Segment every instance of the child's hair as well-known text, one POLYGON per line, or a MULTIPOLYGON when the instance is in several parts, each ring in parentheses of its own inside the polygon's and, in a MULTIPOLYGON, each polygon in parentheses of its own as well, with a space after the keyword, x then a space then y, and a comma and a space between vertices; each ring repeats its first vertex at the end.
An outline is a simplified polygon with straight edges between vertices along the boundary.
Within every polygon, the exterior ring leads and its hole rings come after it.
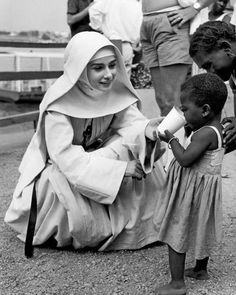
POLYGON ((219 40, 236 41, 235 31, 233 26, 232 25, 225 22, 219 21, 208 21, 199 26, 193 35, 191 39, 189 51, 190 56, 193 57, 200 51, 204 51, 208 53, 209 53, 218 48, 218 42, 219 40))
POLYGON ((222 79, 215 74, 211 73, 204 73, 202 74, 196 75, 192 77, 182 84, 181 89, 182 92, 188 92, 191 100, 198 106, 202 106, 207 103, 215 114, 219 114, 222 110, 226 101, 228 93, 227 88, 225 84, 222 79))

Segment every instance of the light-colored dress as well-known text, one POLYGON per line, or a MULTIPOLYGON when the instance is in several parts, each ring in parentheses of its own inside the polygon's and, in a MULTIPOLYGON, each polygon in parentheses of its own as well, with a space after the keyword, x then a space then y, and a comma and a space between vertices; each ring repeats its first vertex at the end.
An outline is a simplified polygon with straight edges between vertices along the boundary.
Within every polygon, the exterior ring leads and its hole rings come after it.
POLYGON ((209 256, 212 250, 221 239, 222 205, 221 178, 221 169, 224 153, 224 149, 222 146, 222 140, 218 130, 212 126, 202 127, 205 128, 213 128, 217 134, 218 140, 218 147, 216 150, 208 151, 195 163, 190 167, 183 167, 174 159, 170 165, 167 175, 167 180, 163 195, 158 201, 156 213, 154 219, 154 223, 159 233, 159 240, 171 246, 176 252, 185 253, 190 249, 194 250, 196 259, 202 259, 209 256))

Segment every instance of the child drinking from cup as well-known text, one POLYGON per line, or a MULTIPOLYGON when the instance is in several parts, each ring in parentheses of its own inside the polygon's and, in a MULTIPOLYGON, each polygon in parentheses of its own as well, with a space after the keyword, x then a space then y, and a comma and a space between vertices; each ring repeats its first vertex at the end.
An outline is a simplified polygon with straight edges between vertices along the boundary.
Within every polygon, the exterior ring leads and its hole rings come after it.
POLYGON ((221 167, 224 154, 224 149, 222 145, 222 139, 221 112, 227 98, 227 89, 224 83, 217 75, 209 73, 205 73, 192 77, 182 85, 181 94, 181 107, 188 125, 190 126, 193 131, 190 143, 185 150, 180 144, 177 137, 176 137, 166 129, 164 134, 159 133, 160 138, 164 141, 168 143, 168 147, 172 149, 174 157, 168 169, 166 185, 162 196, 157 204, 156 214, 154 218, 154 223, 158 231, 159 240, 167 244, 169 251, 169 261, 171 277, 170 283, 158 289, 158 294, 163 295, 175 295, 186 294, 186 287, 184 279, 184 275, 200 280, 204 280, 208 279, 207 265, 211 253, 216 243, 220 241, 221 237, 222 206, 221 179, 221 167), (193 249, 195 253, 196 264, 194 268, 188 269, 184 273, 186 253, 189 249, 193 249))

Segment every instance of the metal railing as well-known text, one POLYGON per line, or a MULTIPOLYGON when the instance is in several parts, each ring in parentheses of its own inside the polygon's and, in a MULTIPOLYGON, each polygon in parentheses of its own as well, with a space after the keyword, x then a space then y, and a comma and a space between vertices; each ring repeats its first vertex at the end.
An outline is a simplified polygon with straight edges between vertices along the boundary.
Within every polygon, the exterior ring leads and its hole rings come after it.
MULTIPOLYGON (((3 71, 2 72, 0 68, 0 81, 12 81, 31 80, 54 79, 59 77, 62 73, 62 71, 53 71, 49 70, 45 71, 46 70, 38 71, 3 71)), ((27 42, 20 42, 4 41, 0 41, 0 48, 7 48, 11 49, 20 48, 31 48, 52 49, 65 48, 68 43, 55 43, 47 42, 49 43, 27 42)), ((0 118, 0 127, 32 121, 33 121, 35 129, 39 115, 39 111, 33 111, 31 112, 26 112, 21 114, 17 114, 3 117, 0 118)))

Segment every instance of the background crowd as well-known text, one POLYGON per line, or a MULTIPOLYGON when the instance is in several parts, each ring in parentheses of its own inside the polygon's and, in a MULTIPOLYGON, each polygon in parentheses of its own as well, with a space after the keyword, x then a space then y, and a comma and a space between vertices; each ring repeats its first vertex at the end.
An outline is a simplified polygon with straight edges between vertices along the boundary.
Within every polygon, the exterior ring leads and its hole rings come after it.
POLYGON ((75 33, 87 30, 94 30, 103 34, 115 44, 121 51, 123 55, 128 74, 131 78, 132 84, 138 88, 139 78, 144 81, 142 86, 150 87, 150 83, 154 87, 156 100, 162 115, 166 115, 174 104, 179 104, 180 86, 190 75, 194 75, 202 72, 193 61, 188 52, 189 44, 189 39, 199 25, 209 20, 216 20, 225 21, 234 25, 235 17, 233 14, 234 0, 225 0, 221 1, 205 0, 201 1, 201 7, 196 9, 192 8, 195 0, 184 0, 180 1, 174 0, 163 1, 131 0, 98 0, 90 1, 68 0, 67 20, 70 27, 72 37, 75 33), (131 68, 133 74, 131 77, 131 68))

